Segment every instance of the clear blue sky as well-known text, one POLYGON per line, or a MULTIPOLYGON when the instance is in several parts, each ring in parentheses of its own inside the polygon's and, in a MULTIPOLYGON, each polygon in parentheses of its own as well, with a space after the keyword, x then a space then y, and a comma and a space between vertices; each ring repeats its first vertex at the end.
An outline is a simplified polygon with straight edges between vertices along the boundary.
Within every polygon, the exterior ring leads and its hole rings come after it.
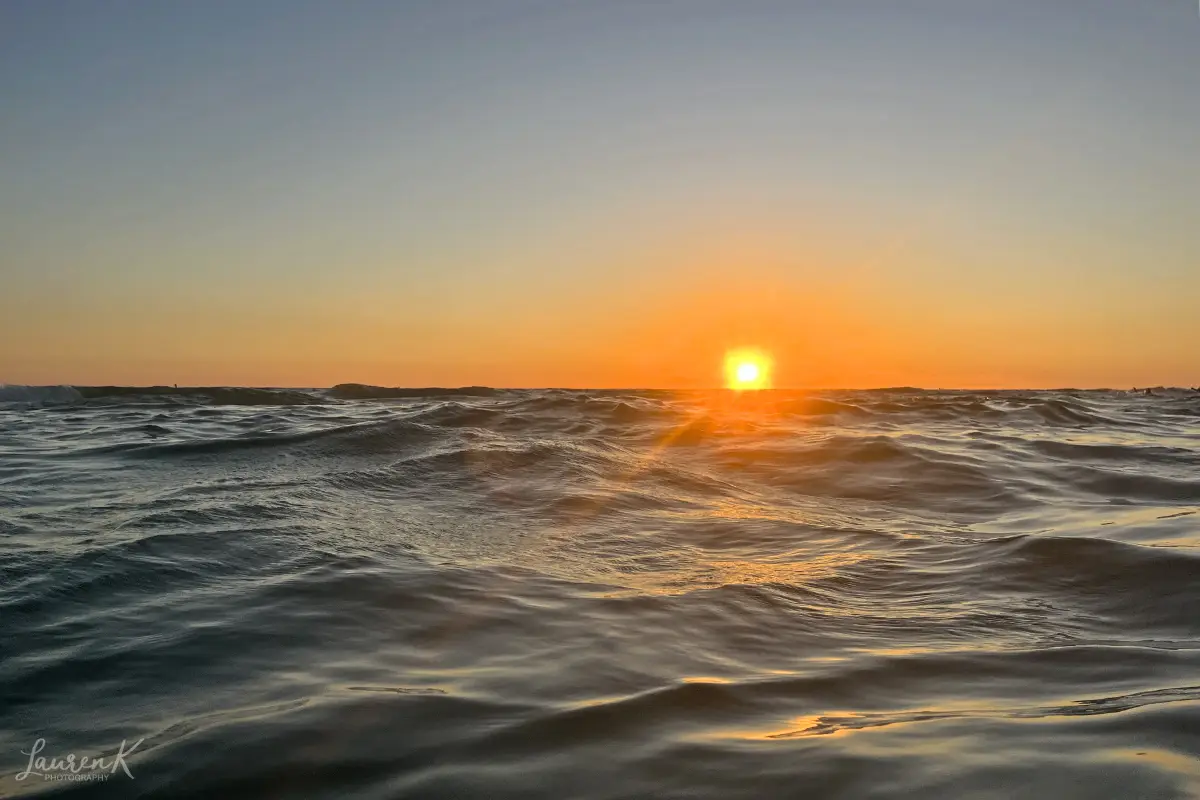
POLYGON ((784 384, 1087 385, 1200 382, 1200 14, 1195 3, 1164 0, 840 1, 416 2, 5 0, 0 12, 0 380, 28 383, 217 383, 319 385, 348 379, 392 384, 703 385, 719 366, 723 346, 772 348, 784 384))

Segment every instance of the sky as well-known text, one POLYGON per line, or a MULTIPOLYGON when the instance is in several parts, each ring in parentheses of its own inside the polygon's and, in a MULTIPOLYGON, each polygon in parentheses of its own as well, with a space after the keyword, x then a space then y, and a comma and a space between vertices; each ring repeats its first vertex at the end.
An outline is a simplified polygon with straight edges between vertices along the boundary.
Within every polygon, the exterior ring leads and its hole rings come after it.
POLYGON ((154 0, 4 0, 0 23, 0 382, 23 383, 326 386, 345 381, 407 386, 704 387, 720 384, 726 351, 749 346, 771 354, 776 387, 1075 387, 1200 384, 1200 11, 1191 0, 478 0, 154 0))

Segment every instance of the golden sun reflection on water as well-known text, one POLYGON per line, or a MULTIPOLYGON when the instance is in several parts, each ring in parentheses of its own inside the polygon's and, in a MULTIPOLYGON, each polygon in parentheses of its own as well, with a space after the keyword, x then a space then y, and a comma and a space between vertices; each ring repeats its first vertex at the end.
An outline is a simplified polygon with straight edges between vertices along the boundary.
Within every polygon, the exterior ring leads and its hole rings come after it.
POLYGON ((706 731, 687 737, 698 741, 727 741, 732 740, 764 742, 810 735, 842 736, 852 732, 850 728, 820 733, 824 719, 823 715, 805 715, 790 718, 778 726, 767 728, 730 728, 706 731))
POLYGON ((773 562, 720 559, 709 560, 697 559, 689 572, 701 571, 704 579, 716 585, 743 584, 755 585, 772 584, 801 585, 805 582, 835 575, 839 569, 862 559, 852 554, 831 554, 831 555, 791 562, 773 562))

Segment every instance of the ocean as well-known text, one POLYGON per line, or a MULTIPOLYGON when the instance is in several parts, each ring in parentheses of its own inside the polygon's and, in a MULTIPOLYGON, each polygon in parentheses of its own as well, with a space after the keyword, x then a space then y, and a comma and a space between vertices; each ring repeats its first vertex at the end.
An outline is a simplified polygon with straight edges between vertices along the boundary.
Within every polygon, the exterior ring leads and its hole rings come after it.
POLYGON ((1188 391, 993 391, 697 392, 456 389, 393 390, 353 385, 327 390, 0 386, 0 795, 215 798, 1198 798, 1200 789, 1200 394, 1188 391), (70 772, 65 756, 107 759, 70 772))

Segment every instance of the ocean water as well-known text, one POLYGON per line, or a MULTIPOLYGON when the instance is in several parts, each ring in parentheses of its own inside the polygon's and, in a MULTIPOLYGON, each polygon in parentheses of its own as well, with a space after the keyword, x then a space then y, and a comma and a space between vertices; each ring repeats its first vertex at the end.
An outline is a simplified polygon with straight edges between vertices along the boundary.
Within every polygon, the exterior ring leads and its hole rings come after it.
POLYGON ((1193 393, 883 391, 755 394, 586 391, 203 390, 0 387, 0 794, 115 797, 384 798, 1199 798, 1200 785, 1200 395, 1193 393), (40 756, 109 756, 140 741, 117 772, 65 779, 49 766, 23 776, 38 739, 40 756))

